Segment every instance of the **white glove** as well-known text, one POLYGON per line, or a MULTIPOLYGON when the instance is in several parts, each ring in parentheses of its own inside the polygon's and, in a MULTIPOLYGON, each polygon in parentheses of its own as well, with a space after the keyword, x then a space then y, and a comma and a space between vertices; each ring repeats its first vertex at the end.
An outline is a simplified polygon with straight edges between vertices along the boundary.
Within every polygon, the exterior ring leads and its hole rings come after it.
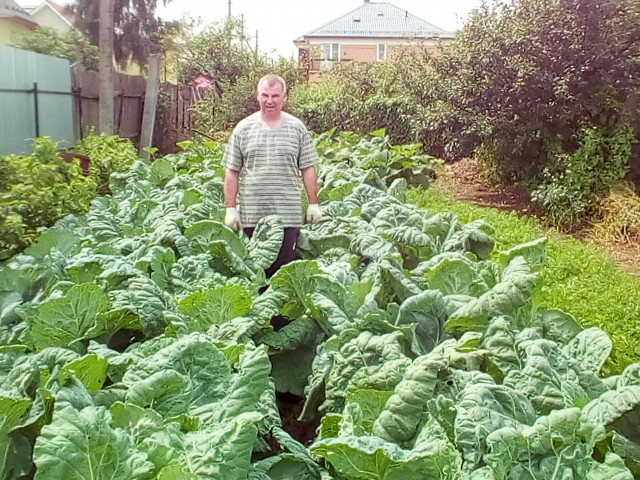
POLYGON ((322 212, 317 204, 309 204, 308 207, 306 215, 306 219, 308 223, 317 223, 321 220, 322 216, 322 212))
POLYGON ((232 229, 237 230, 241 230, 242 228, 240 217, 237 208, 233 207, 229 207, 231 208, 226 208, 226 212, 224 221, 225 225, 232 229))

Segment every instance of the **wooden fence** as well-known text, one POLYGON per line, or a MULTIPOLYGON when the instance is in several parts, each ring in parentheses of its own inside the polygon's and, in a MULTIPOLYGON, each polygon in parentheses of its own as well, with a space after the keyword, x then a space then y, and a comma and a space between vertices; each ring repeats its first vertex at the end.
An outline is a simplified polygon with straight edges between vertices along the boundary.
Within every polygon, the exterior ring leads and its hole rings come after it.
MULTIPOLYGON (((190 109, 196 101, 202 98, 202 92, 195 87, 161 83, 152 145, 159 147, 159 152, 165 154, 176 150, 175 143, 193 136, 195 117, 190 109)), ((139 144, 142 122, 146 85, 146 77, 120 74, 114 74, 114 121, 115 133, 124 138, 130 139, 135 145, 139 144)), ((74 127, 76 138, 82 138, 93 130, 98 131, 99 119, 99 82, 97 73, 76 68, 72 69, 72 91, 75 99, 74 106, 74 127)))

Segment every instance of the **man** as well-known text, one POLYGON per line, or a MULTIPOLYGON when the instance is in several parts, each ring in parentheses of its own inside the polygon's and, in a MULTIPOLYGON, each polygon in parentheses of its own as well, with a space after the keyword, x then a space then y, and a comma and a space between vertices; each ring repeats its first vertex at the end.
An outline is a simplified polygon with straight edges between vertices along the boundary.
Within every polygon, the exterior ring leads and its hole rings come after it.
POLYGON ((318 205, 316 172, 314 166, 318 159, 317 153, 309 132, 304 124, 294 116, 282 111, 286 98, 286 82, 278 75, 266 75, 258 81, 257 94, 260 110, 240 121, 233 131, 223 161, 226 169, 223 189, 226 207, 225 224, 231 228, 239 230, 243 228, 247 235, 251 236, 259 219, 272 214, 280 216, 284 229, 284 240, 278 256, 273 265, 266 270, 267 277, 272 276, 279 267, 295 259, 295 248, 302 222, 301 187, 305 188, 309 203, 306 215, 307 223, 318 223, 322 215, 318 205), (239 192, 239 208, 235 202, 239 192))

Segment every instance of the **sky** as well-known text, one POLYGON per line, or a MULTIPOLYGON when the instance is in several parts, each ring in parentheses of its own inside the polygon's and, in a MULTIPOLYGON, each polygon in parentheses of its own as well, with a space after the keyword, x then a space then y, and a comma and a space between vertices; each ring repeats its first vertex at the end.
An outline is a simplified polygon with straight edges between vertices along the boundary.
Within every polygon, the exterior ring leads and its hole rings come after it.
MULTIPOLYGON (((293 40, 329 21, 348 13, 363 4, 363 0, 317 0, 313 1, 295 0, 231 0, 231 14, 235 17, 244 19, 247 33, 253 37, 257 36, 259 49, 264 52, 274 52, 285 57, 297 57, 297 51, 293 40)), ((437 26, 449 31, 454 31, 462 26, 470 11, 480 5, 480 0, 393 0, 389 2, 437 26)), ((179 20, 185 13, 195 18, 200 17, 205 24, 223 20, 229 13, 229 0, 174 0, 165 7, 159 2, 158 15, 167 20, 179 20)))

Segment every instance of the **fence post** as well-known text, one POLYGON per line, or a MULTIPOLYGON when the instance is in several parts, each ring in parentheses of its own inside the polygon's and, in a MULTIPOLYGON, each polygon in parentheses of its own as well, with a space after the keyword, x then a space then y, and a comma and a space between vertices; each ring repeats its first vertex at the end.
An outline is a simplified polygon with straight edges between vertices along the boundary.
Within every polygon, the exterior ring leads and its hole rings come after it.
POLYGON ((143 115, 140 138, 139 156, 149 159, 149 154, 143 149, 152 146, 154 125, 155 121, 157 101, 159 88, 160 62, 161 58, 160 54, 151 54, 149 61, 149 70, 146 87, 143 115))
POLYGON ((36 138, 40 137, 39 113, 38 88, 38 84, 35 81, 33 85, 34 103, 35 128, 35 134, 36 138))

